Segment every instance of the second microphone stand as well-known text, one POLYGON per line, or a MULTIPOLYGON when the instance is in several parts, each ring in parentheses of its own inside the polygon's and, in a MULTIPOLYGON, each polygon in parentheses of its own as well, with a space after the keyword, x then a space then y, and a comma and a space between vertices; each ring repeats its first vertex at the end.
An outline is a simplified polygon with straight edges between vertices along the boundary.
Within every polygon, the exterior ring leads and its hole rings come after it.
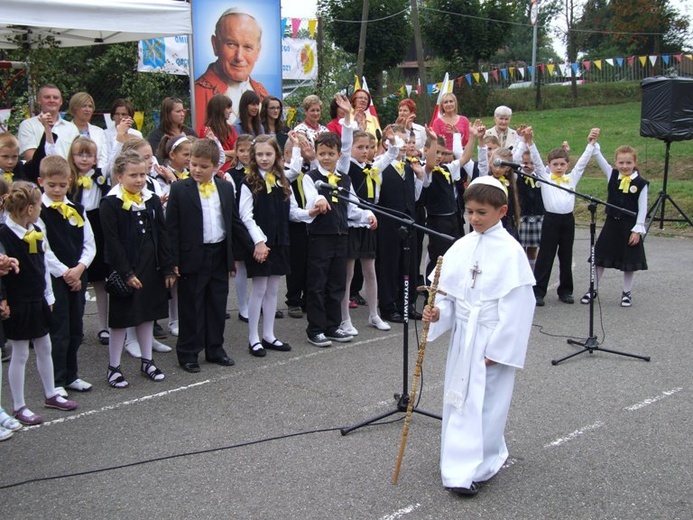
POLYGON ((539 182, 570 193, 589 202, 588 207, 590 214, 590 281, 589 292, 590 296, 589 307, 589 326, 588 337, 584 340, 568 339, 566 343, 583 348, 576 352, 559 359, 552 360, 551 364, 555 366, 561 362, 586 352, 592 353, 598 351, 650 361, 650 357, 602 348, 594 331, 594 310, 596 277, 595 254, 596 220, 596 211, 598 203, 615 209, 625 214, 636 216, 634 212, 601 200, 589 195, 583 194, 557 184, 543 180, 536 176, 524 173, 520 165, 513 168, 516 174, 522 177, 533 179, 535 182, 539 182))
MULTIPOLYGON (((455 238, 429 229, 416 223, 412 217, 402 213, 388 211, 384 208, 359 199, 355 200, 349 196, 345 196, 338 190, 331 189, 331 196, 335 196, 339 199, 362 208, 370 210, 377 214, 401 224, 399 229, 400 237, 403 243, 403 268, 404 272, 403 283, 404 302, 403 311, 402 374, 402 393, 393 395, 396 401, 395 408, 357 424, 339 429, 342 435, 346 435, 352 431, 377 422, 398 413, 406 413, 410 397, 408 383, 409 385, 409 336, 408 332, 409 316, 409 290, 410 286, 409 271, 411 264, 411 247, 412 231, 416 229, 421 230, 428 234, 454 242, 455 238)), ((412 412, 441 420, 441 416, 415 407, 412 412)))

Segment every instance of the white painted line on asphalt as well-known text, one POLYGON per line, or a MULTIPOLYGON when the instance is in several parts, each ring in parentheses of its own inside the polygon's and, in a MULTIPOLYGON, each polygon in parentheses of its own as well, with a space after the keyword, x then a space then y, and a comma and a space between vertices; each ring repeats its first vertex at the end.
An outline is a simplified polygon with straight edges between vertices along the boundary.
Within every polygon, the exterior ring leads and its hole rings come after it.
POLYGON ((44 427, 63 423, 111 410, 161 397, 165 397, 171 394, 186 390, 213 382, 212 380, 206 380, 161 392, 114 404, 64 417, 33 426, 26 426, 20 430, 24 432, 44 427))
POLYGON ((420 507, 421 507, 421 503, 417 503, 405 507, 398 510, 390 514, 383 516, 378 520, 394 520, 400 518, 405 515, 411 513, 420 507))
POLYGON ((667 391, 663 391, 661 395, 651 398, 646 399, 642 401, 631 406, 626 407, 625 410, 630 411, 635 411, 654 403, 676 393, 684 389, 682 387, 678 387, 667 391))
POLYGON ((332 348, 319 348, 315 351, 304 355, 297 356, 283 360, 276 361, 259 366, 254 366, 247 369, 230 373, 215 379, 209 379, 180 387, 148 395, 95 409, 82 412, 45 422, 39 425, 31 426, 26 426, 19 431, 28 431, 64 423, 74 420, 117 409, 123 407, 145 402, 152 399, 166 397, 172 394, 212 383, 216 383, 245 374, 249 373, 258 369, 263 370, 296 362, 318 355, 323 355, 332 351, 346 349, 397 337, 401 334, 391 334, 361 341, 341 344, 332 348))
POLYGON ((599 421, 595 423, 584 427, 574 431, 564 437, 559 438, 548 444, 543 447, 547 448, 556 447, 561 445, 565 443, 580 437, 585 433, 595 430, 605 425, 605 423, 599 421))

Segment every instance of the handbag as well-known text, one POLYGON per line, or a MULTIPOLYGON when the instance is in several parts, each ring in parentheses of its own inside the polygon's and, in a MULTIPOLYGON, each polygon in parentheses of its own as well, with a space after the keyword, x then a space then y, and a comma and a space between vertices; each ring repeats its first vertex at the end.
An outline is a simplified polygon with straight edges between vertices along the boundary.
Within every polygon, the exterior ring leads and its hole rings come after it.
POLYGON ((114 270, 108 276, 105 281, 105 289, 108 294, 116 298, 125 298, 129 297, 133 294, 134 290, 131 286, 126 283, 118 272, 114 270))

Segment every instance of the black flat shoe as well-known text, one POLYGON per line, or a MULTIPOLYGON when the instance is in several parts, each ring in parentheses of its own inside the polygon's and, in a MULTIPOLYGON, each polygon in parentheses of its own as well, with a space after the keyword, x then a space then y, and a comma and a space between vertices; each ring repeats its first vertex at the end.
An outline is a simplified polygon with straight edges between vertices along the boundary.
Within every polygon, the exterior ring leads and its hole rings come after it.
POLYGON ((404 318, 399 312, 395 311, 393 312, 385 313, 381 314, 381 318, 387 321, 395 323, 404 323, 404 318))
POLYGON ((463 497, 472 497, 478 494, 479 489, 480 485, 476 482, 472 482, 471 486, 468 488, 460 487, 450 488, 446 488, 451 492, 463 497))
POLYGON ((235 365, 235 363, 233 359, 227 356, 221 356, 223 357, 211 359, 213 358, 206 358, 206 361, 210 363, 216 364, 222 366, 231 366, 235 365))
POLYGON ((248 323, 248 317, 243 316, 239 313, 238 312, 238 317, 239 321, 241 321, 245 323, 248 323))
POLYGON ((282 342, 277 339, 271 342, 262 339, 262 345, 265 349, 285 352, 291 350, 290 344, 286 342, 282 342))
POLYGON ((189 373, 199 373, 201 369, 200 368, 199 364, 196 362, 192 362, 188 363, 181 363, 180 365, 183 370, 189 373))
POLYGON ((251 355, 255 356, 256 357, 262 357, 266 356, 266 351, 265 349, 260 342, 258 342, 251 345, 249 343, 249 348, 251 355))

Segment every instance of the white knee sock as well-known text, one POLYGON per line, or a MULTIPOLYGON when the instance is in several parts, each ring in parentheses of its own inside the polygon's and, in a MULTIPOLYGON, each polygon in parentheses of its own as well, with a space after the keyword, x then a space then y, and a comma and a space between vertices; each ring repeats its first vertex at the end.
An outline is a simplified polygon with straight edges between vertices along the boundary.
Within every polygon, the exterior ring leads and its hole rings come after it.
POLYGON ((36 357, 36 363, 46 398, 53 397, 56 393, 54 381, 54 369, 51 351, 51 344, 49 335, 47 334, 40 338, 31 339, 33 344, 36 357))
POLYGON ((248 283, 246 267, 244 262, 235 262, 236 272, 236 276, 234 277, 236 292, 239 308, 239 313, 243 316, 247 317, 249 312, 247 289, 248 283))
POLYGON ((127 330, 126 328, 111 328, 109 332, 110 337, 109 342, 109 364, 113 367, 117 367, 120 365, 122 352, 124 347, 127 330))
MULTIPOLYGON (((260 315, 269 277, 253 277, 252 288, 248 308, 249 343, 252 345, 260 341, 258 332, 260 315)), ((266 321, 271 317, 265 314, 263 319, 266 321)), ((274 311, 272 311, 271 319, 274 319, 274 311)))
POLYGON ((346 288, 343 299, 341 303, 341 311, 342 321, 350 320, 349 302, 350 300, 350 286, 353 279, 354 272, 355 266, 355 259, 347 259, 346 284, 346 288))
POLYGON ((624 272, 623 275, 623 292, 629 293, 632 289, 633 284, 634 280, 634 273, 635 272, 632 271, 628 272, 624 272))
POLYGON ((369 317, 373 318, 378 315, 378 309, 377 298, 378 292, 377 279, 375 269, 375 259, 361 259, 362 269, 364 280, 366 299, 369 310, 369 317))
POLYGON ((140 346, 141 357, 148 360, 152 360, 153 327, 153 321, 147 321, 149 322, 144 322, 136 327, 135 328, 137 340, 140 346))
POLYGON ((8 340, 12 350, 12 356, 8 370, 8 381, 13 400, 13 408, 15 411, 25 406, 24 391, 25 375, 26 365, 29 355, 29 340, 8 340))
POLYGON ((274 331, 275 315, 277 308, 278 291, 281 278, 280 276, 270 276, 268 279, 265 294, 262 305, 263 307, 263 337, 266 341, 273 342, 276 338, 274 331))

